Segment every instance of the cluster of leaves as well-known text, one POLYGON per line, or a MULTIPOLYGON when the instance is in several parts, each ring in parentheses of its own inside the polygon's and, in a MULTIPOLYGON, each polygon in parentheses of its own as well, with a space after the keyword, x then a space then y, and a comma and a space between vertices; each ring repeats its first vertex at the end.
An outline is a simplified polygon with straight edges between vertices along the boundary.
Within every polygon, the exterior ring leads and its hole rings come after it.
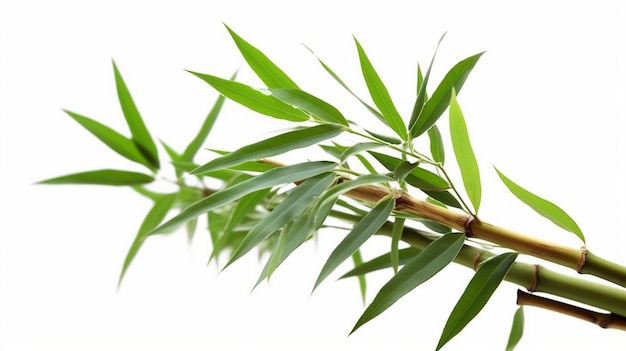
MULTIPOLYGON (((161 167, 156 145, 136 107, 117 67, 113 65, 119 101, 131 134, 129 138, 90 118, 68 111, 70 116, 118 154, 147 168, 150 174, 109 169, 78 173, 42 181, 45 185, 74 183, 128 186, 155 202, 139 229, 124 261, 120 277, 120 282, 144 241, 151 235, 169 233, 185 224, 190 238, 195 232, 199 216, 206 216, 213 249, 210 259, 217 259, 222 254, 229 254, 225 268, 257 247, 269 254, 256 284, 270 276, 288 256, 325 226, 327 217, 353 218, 353 226, 329 256, 314 284, 314 290, 343 263, 351 257, 357 267, 345 276, 357 276, 365 297, 365 274, 381 268, 392 267, 395 274, 379 291, 355 324, 353 332, 383 312, 403 296, 436 274, 454 260, 466 241, 465 235, 443 225, 395 210, 397 195, 406 192, 421 192, 426 200, 439 206, 456 208, 477 217, 481 201, 481 186, 479 169, 470 141, 463 114, 456 97, 482 53, 468 57, 452 67, 430 95, 426 92, 435 55, 424 73, 418 65, 415 103, 408 123, 401 117, 380 77, 359 41, 355 39, 360 66, 373 106, 355 94, 328 65, 318 58, 324 70, 386 127, 393 136, 362 129, 331 104, 303 90, 264 54, 227 27, 244 59, 265 85, 261 90, 236 81, 191 71, 221 94, 197 134, 182 153, 178 153, 165 143, 161 143, 174 167, 179 192, 155 193, 149 189, 161 167), (195 164, 194 157, 205 141, 226 98, 261 114, 295 123, 295 127, 289 131, 229 152, 215 151, 220 155, 206 164, 195 164), (445 156, 442 137, 436 124, 447 109, 449 113, 449 129, 454 153, 470 207, 444 170, 445 156), (320 144, 331 160, 311 161, 283 166, 266 158, 320 144), (391 225, 391 246, 387 254, 364 263, 359 249, 372 235, 391 225), (433 242, 423 250, 399 248, 404 230, 419 225, 433 242), (375 205, 341 196, 361 186, 378 186, 389 193, 375 205), (413 143, 419 137, 428 137, 430 148, 428 153, 417 152, 413 143), (351 134, 362 140, 352 145, 342 145, 336 139, 343 134, 351 134), (219 190, 202 186, 207 179, 220 180, 223 185, 219 190), (169 212, 179 208, 175 216, 165 220, 169 212)), ((517 257, 516 253, 509 252, 492 257, 480 266, 451 313, 437 345, 438 350, 461 331, 480 311, 492 295, 517 257)), ((506 186, 518 197, 546 217, 583 239, 582 233, 571 218, 555 205, 525 190, 498 171, 506 186)), ((513 348, 521 335, 522 309, 517 312, 508 348, 513 348)))

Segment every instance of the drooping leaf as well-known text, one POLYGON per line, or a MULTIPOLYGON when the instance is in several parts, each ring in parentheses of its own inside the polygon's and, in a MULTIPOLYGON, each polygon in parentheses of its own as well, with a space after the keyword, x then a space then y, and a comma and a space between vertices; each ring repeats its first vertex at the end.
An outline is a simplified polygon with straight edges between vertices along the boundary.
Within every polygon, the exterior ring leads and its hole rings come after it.
POLYGON ((464 117, 456 98, 456 94, 453 88, 450 101, 449 118, 450 130, 453 148, 460 170, 466 192, 474 208, 474 214, 478 213, 480 205, 482 192, 479 168, 470 141, 464 117))
POLYGON ((504 253, 488 260, 482 264, 471 280, 457 303, 453 309, 447 321, 437 346, 436 350, 440 349, 463 329, 483 308, 506 275, 509 269, 517 257, 517 253, 504 253))
MULTIPOLYGON (((344 274, 340 279, 346 278, 354 276, 363 275, 376 271, 388 268, 392 268, 392 264, 390 260, 390 256, 391 252, 379 256, 358 266, 344 274)), ((421 250, 411 247, 398 250, 398 265, 403 266, 422 251, 421 250)))
POLYGON ((430 98, 425 104, 423 108, 411 130, 411 136, 414 138, 422 134, 432 127, 447 108, 449 104, 452 88, 458 94, 463 86, 467 77, 483 53, 479 53, 463 60, 456 64, 445 76, 430 98))
POLYGON ((353 228, 333 251, 327 260, 320 273, 315 283, 313 290, 339 266, 344 261, 349 257, 369 238, 384 224, 391 213, 395 203, 393 197, 389 196, 382 200, 356 224, 353 228))
POLYGON ((228 98, 254 111, 272 117, 297 122, 305 121, 309 120, 309 116, 305 113, 273 97, 244 84, 230 80, 228 80, 205 74, 188 71, 206 82, 223 95, 228 98))
POLYGON ((408 136, 406 126, 395 106, 385 86, 370 61, 358 40, 354 38, 357 48, 363 76, 373 101, 383 115, 385 123, 398 134, 399 137, 403 140, 407 140, 408 136))
POLYGON ((402 269, 396 274, 383 286, 374 299, 361 316, 355 325, 351 333, 386 310, 402 297, 429 279, 450 263, 457 255, 463 245, 465 237, 461 234, 447 234, 436 240, 427 246, 423 251, 406 263, 402 269))
POLYGON ((124 157, 132 161, 143 165, 154 171, 154 167, 144 156, 133 141, 105 125, 102 124, 94 120, 67 110, 64 110, 66 113, 105 144, 114 151, 124 157))
POLYGON ((390 260, 394 273, 397 273, 399 265, 399 257, 400 259, 399 250, 399 243, 403 233, 405 222, 405 218, 396 217, 393 224, 392 231, 391 241, 390 260))
POLYGON ((160 163, 156 145, 149 132, 136 106, 124 81, 114 61, 113 63, 114 73, 119 102, 128 126, 131 132, 133 142, 135 143, 140 151, 155 169, 159 169, 160 163))
POLYGON ((523 335, 524 323, 524 317, 523 306, 520 306, 516 311, 514 315, 513 321, 510 334, 507 343, 506 347, 506 351, 513 351, 521 339, 523 335))
POLYGON ((430 150, 434 161, 439 162, 442 166, 445 161, 445 152, 441 135, 436 125, 433 125, 428 131, 428 135, 430 143, 430 150))
POLYGON ((560 227, 574 234, 585 243, 585 237, 578 225, 568 214, 557 205, 534 194, 515 183, 494 167, 498 175, 507 188, 520 200, 542 216, 548 219, 560 227))
POLYGON ((307 162, 276 168, 232 186, 221 190, 192 204, 170 220, 154 230, 153 233, 164 231, 177 227, 189 220, 197 217, 202 214, 238 199, 245 195, 255 191, 283 184, 290 183, 315 176, 321 173, 328 172, 335 168, 336 163, 324 161, 318 161, 316 162, 307 162))
POLYGON ((298 89, 275 89, 270 89, 271 95, 283 102, 298 108, 310 114, 319 120, 348 126, 348 122, 338 109, 332 105, 308 93, 298 89))
POLYGON ((191 172, 193 174, 200 174, 216 170, 238 165, 246 161, 256 160, 280 154, 319 143, 320 142, 334 137, 342 133, 344 129, 340 126, 335 124, 324 124, 288 132, 259 142, 248 145, 230 153, 226 154, 199 167, 191 172))
POLYGON ((277 66, 262 52, 243 39, 227 26, 225 25, 242 55, 250 67, 265 84, 269 88, 298 88, 296 84, 277 66))
POLYGON ((38 184, 82 184, 99 185, 122 186, 130 186, 150 183, 155 180, 152 176, 141 173, 119 170, 104 169, 106 170, 100 170, 76 173, 49 179, 38 182, 38 184))
MULTIPOLYGON (((367 285, 366 280, 364 275, 359 275, 361 276, 357 276, 359 284, 360 291, 363 304, 367 303, 366 302, 366 295, 367 285)), ((356 267, 362 264, 364 262, 363 261, 360 249, 357 249, 352 256, 352 259, 355 266, 356 267)))

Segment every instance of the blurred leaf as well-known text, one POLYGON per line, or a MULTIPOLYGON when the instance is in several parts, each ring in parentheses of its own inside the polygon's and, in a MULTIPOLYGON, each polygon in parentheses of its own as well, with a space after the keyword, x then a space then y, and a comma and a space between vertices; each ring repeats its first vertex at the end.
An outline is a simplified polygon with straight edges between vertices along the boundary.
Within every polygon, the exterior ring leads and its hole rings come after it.
POLYGON ((150 183, 155 180, 152 176, 140 173, 127 171, 106 169, 72 174, 49 179, 38 182, 38 184, 83 184, 100 185, 123 186, 136 185, 150 183))
POLYGON ((308 93, 298 89, 275 89, 270 89, 271 95, 283 102, 298 108, 310 114, 320 120, 332 123, 337 123, 348 127, 348 123, 343 115, 332 105, 308 93))
POLYGON ((132 189, 138 193, 154 201, 155 200, 159 199, 162 197, 167 195, 168 194, 154 192, 147 189, 142 186, 138 185, 134 185, 136 186, 131 186, 132 189))
MULTIPOLYGON (((442 178, 436 174, 422 168, 416 167, 405 177, 406 181, 413 186, 423 190, 444 190, 450 187, 448 183, 442 178)), ((388 155, 372 151, 368 152, 387 169, 392 172, 403 162, 406 161, 388 155)))
POLYGON ((438 42, 424 77, 422 77, 421 70, 420 66, 418 64, 418 90, 416 98, 409 125, 409 129, 412 130, 428 98, 427 95, 427 87, 432 67, 439 47, 441 43, 445 36, 445 32, 438 42))
POLYGON ((399 264, 399 243, 403 233, 404 229, 405 222, 405 218, 396 217, 393 224, 392 230, 391 243, 390 260, 394 273, 397 273, 399 264))
POLYGON ((574 234, 581 239, 584 244, 585 242, 585 238, 581 230, 575 221, 563 210, 555 204, 536 195, 523 188, 511 180, 494 167, 498 175, 507 188, 520 200, 530 207, 540 215, 548 219, 560 227, 574 234))
POLYGON ((128 126, 131 132, 133 142, 136 144, 140 151, 155 169, 159 169, 160 165, 158 153, 155 143, 147 129, 139 112, 121 75, 114 61, 113 63, 114 73, 119 102, 128 126))
POLYGON ((396 166, 393 171, 393 176, 396 180, 400 181, 404 181, 404 180, 409 173, 419 165, 419 163, 418 162, 412 163, 407 161, 403 161, 396 165, 396 166))
POLYGON ((437 346, 436 350, 441 349, 444 345, 461 331, 482 309, 506 275, 510 267, 517 257, 517 253, 505 253, 492 258, 482 264, 469 283, 450 315, 447 321, 437 346))
MULTIPOLYGON (((363 275, 376 271, 393 267, 390 258, 391 252, 384 254, 379 256, 358 266, 341 276, 340 279, 346 278, 354 276, 363 275)), ((398 252, 398 265, 400 266, 404 265, 422 251, 412 247, 408 248, 400 249, 398 252)))
POLYGON ((513 322, 506 348, 506 351, 513 351, 521 339, 523 335, 524 323, 524 315, 523 308, 521 305, 516 311, 514 315, 513 322))
POLYGON ((403 268, 388 281, 380 290, 372 302, 366 309, 357 322, 351 332, 352 333, 365 323, 371 320, 383 312, 403 296, 417 287, 429 279, 454 260, 464 243, 465 236, 461 234, 447 234, 429 244, 424 250, 405 264, 403 268))
POLYGON ((439 162, 442 166, 445 161, 445 152, 441 135, 436 125, 433 125, 428 131, 428 135, 430 142, 430 150, 434 161, 439 162))
POLYGON ((376 138, 391 144, 398 145, 402 143, 403 142, 399 139, 374 132, 370 130, 365 130, 367 133, 376 138))
POLYGON ((254 111, 272 117, 297 122, 305 121, 309 120, 309 116, 305 113, 273 97, 244 84, 228 80, 205 74, 188 71, 206 82, 223 95, 228 98, 254 111))
POLYGON ((161 146, 162 145, 169 157, 173 166, 174 166, 175 170, 176 177, 177 179, 182 177, 183 173, 187 170, 187 165, 191 162, 182 161, 182 156, 176 152, 173 148, 166 143, 160 139, 161 146))
POLYGON ((67 110, 64 110, 67 114, 80 124, 100 140, 110 148, 122 156, 132 161, 143 165, 154 171, 153 166, 144 156, 139 150, 135 143, 126 137, 120 134, 114 130, 96 121, 84 116, 72 112, 67 110))
POLYGON ((264 54, 259 50, 243 39, 233 31, 229 27, 225 25, 244 58, 248 64, 261 80, 265 83, 268 88, 298 88, 296 84, 277 66, 264 54))
POLYGON ((339 266, 344 261, 349 257, 369 238, 380 229, 390 215, 395 203, 394 198, 390 196, 383 199, 364 216, 353 228, 333 251, 323 267, 315 283, 313 290, 339 266))
POLYGON ((408 136, 407 129, 390 96, 387 89, 374 68, 362 47, 356 38, 354 38, 357 48, 361 66, 362 73, 373 101, 383 115, 385 123, 395 131, 402 140, 407 140, 408 136))
POLYGON ((464 117, 460 107, 457 101, 455 92, 453 88, 451 96, 449 115, 450 130, 453 148, 460 170, 466 192, 474 208, 474 214, 478 213, 480 205, 482 192, 479 168, 471 145, 464 117))
POLYGON ((438 119, 448 107, 452 90, 454 89, 458 94, 463 86, 466 79, 473 68, 483 53, 466 58, 455 65, 445 76, 430 98, 426 102, 411 131, 411 136, 414 138, 424 133, 434 125, 438 119))
POLYGON ((197 218, 191 220, 186 223, 186 227, 188 240, 190 242, 192 241, 196 231, 197 227, 197 218))
POLYGON ((185 222, 211 210, 222 206, 255 191, 283 184, 290 183, 315 176, 321 173, 328 172, 335 168, 336 163, 324 161, 307 162, 276 168, 232 186, 221 190, 192 204, 170 220, 154 230, 153 233, 156 233, 180 226, 185 222))
MULTIPOLYGON (((366 302, 366 295, 367 285, 366 280, 364 275, 359 275, 361 276, 357 276, 359 284, 360 291, 363 304, 367 303, 366 302)), ((355 267, 357 267, 363 263, 362 257, 361 254, 360 249, 357 249, 352 256, 353 264, 354 262, 355 267)))
POLYGON ((316 144, 324 140, 332 138, 342 133, 343 127, 333 124, 324 124, 297 130, 278 135, 256 143, 248 145, 209 162, 199 167, 191 172, 193 174, 200 174, 229 167, 238 165, 246 161, 257 160, 316 144))

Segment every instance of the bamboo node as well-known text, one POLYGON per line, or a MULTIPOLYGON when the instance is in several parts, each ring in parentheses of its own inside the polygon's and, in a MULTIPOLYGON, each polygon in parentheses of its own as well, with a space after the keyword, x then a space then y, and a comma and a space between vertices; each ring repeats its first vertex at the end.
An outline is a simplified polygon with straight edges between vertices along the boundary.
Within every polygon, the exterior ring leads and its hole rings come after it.
POLYGON ((585 248, 584 247, 581 251, 581 259, 577 269, 578 274, 582 274, 582 271, 584 266, 586 262, 586 256, 588 252, 589 251, 585 248))
POLYGON ((471 226, 472 222, 476 219, 473 215, 469 215, 466 220, 464 224, 464 228, 466 237, 470 238, 473 237, 472 231, 471 230, 471 226))
POLYGON ((537 264, 534 265, 534 270, 532 283, 530 288, 529 289, 530 292, 535 292, 537 287, 538 282, 539 270, 539 265, 537 264))

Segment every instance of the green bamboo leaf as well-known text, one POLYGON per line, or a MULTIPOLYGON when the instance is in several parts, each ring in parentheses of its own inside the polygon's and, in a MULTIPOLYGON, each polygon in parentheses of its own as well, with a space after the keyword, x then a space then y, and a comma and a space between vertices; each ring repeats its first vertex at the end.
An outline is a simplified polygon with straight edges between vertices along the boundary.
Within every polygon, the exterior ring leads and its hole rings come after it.
POLYGON ((139 150, 135 143, 128 138, 122 135, 109 127, 89 118, 67 110, 63 110, 72 118, 114 151, 124 157, 132 161, 143 165, 153 170, 155 170, 153 166, 144 156, 139 150))
POLYGON ((436 350, 440 349, 451 339, 464 329, 464 328, 483 308, 506 275, 509 269, 517 257, 517 253, 504 253, 488 260, 482 264, 469 283, 450 315, 447 321, 437 346, 436 350))
POLYGON ((315 117, 319 120, 348 126, 348 123, 344 116, 332 105, 308 93, 298 89, 275 89, 270 89, 271 95, 285 103, 286 103, 302 110, 315 117))
POLYGON ((357 48, 361 66, 362 73, 373 101, 383 115, 386 124, 394 130, 402 140, 407 140, 408 136, 407 129, 390 96, 385 86, 370 61, 362 47, 356 38, 354 38, 357 48))
POLYGON ((225 25, 242 55, 248 64, 261 80, 265 83, 268 88, 298 88, 296 84, 277 66, 264 54, 259 50, 243 39, 233 31, 229 27, 225 25))
POLYGON ((320 205, 323 205, 329 202, 334 202, 337 197, 353 189, 366 185, 389 182, 394 180, 393 178, 383 175, 375 174, 366 174, 350 180, 343 180, 338 184, 329 189, 321 196, 320 201, 321 201, 320 205))
POLYGON ((150 183, 155 180, 152 176, 140 173, 127 171, 117 170, 106 169, 102 170, 91 171, 66 175, 37 182, 40 184, 82 184, 99 185, 122 186, 130 186, 150 183))
POLYGON ((521 305, 516 311, 514 315, 512 326, 508 341, 506 347, 506 351, 513 351, 521 339, 523 335, 524 323, 524 315, 523 308, 521 305))
POLYGON ((542 216, 548 219, 558 226, 574 234, 582 240, 583 244, 586 243, 584 235, 575 221, 563 210, 559 206, 532 193, 511 180, 494 167, 498 175, 507 188, 520 200, 542 216))
POLYGON ((391 144, 398 145, 402 143, 403 142, 399 139, 385 135, 374 132, 370 130, 365 130, 367 133, 376 138, 391 144))
POLYGON ((177 194, 174 193, 161 196, 160 198, 154 201, 154 205, 148 213, 141 225, 132 244, 125 258, 118 282, 118 289, 121 284, 124 277, 129 267, 143 243, 148 236, 151 230, 160 224, 173 206, 177 198, 177 194))
POLYGON ((192 219, 211 210, 222 206, 240 198, 245 195, 255 191, 283 184, 290 183, 315 176, 321 173, 328 172, 335 168, 336 163, 324 161, 319 161, 315 162, 307 162, 276 168, 232 186, 221 190, 188 206, 176 216, 154 230, 152 234, 175 228, 192 219))
MULTIPOLYGON (((405 180, 410 184, 425 191, 428 190, 444 190, 450 188, 449 184, 441 177, 434 173, 419 167, 415 167, 408 175, 407 173, 405 180)), ((387 169, 392 172, 404 161, 400 159, 384 154, 372 151, 367 152, 370 154, 387 169)))
POLYGON ((300 122, 309 120, 309 116, 305 113, 273 97, 244 84, 230 80, 228 80, 205 74, 188 71, 203 80, 214 88, 221 94, 230 99, 256 112, 272 117, 296 122, 300 122))
POLYGON ((355 325, 351 333, 386 310, 402 297, 429 279, 450 263, 457 255, 463 245, 465 237, 461 234, 447 234, 428 245, 423 251, 406 263, 402 269, 396 274, 383 286, 374 299, 361 316, 355 325))
POLYGON ((356 224, 350 232, 333 251, 327 260, 320 273, 315 283, 313 290, 339 266, 344 261, 349 257, 369 238, 380 229, 390 215, 395 203, 393 197, 389 196, 382 200, 356 224))
POLYGON ((404 181, 408 174, 410 174, 419 164, 418 162, 412 163, 408 161, 403 161, 398 164, 394 169, 393 172, 393 176, 396 180, 400 181, 404 181))
POLYGON ((411 136, 414 138, 424 133, 434 125, 438 119, 448 107, 450 100, 452 89, 459 93, 471 71, 483 53, 469 57, 459 62, 448 72, 435 91, 425 104, 411 130, 411 136))
POLYGON ((453 148, 460 170, 466 192, 474 208, 474 214, 478 213, 480 205, 482 192, 479 168, 471 145, 464 117, 460 107, 456 98, 456 94, 453 88, 451 96, 449 115, 450 130, 453 148))
POLYGON ((428 131, 428 135, 430 143, 430 150, 434 161, 439 162, 442 166, 445 161, 445 152, 441 135, 436 125, 433 125, 428 131))
POLYGON ((253 144, 248 145, 209 162, 192 171, 191 174, 200 174, 229 167, 238 165, 246 161, 257 160, 316 144, 322 141, 335 137, 343 132, 343 127, 335 124, 324 124, 288 132, 253 144))
MULTIPOLYGON (((391 252, 379 256, 358 266, 344 274, 340 279, 367 274, 376 271, 388 268, 393 268, 390 259, 391 252)), ((412 247, 398 250, 398 265, 403 266, 422 251, 412 247)))
POLYGON ((233 254, 229 262, 225 268, 247 253, 274 232, 278 230, 302 214, 312 201, 317 197, 329 186, 335 178, 335 173, 323 173, 308 179, 291 191, 287 197, 266 216, 252 228, 241 244, 233 254))
POLYGON ((427 87, 432 67, 439 47, 441 43, 445 36, 445 33, 444 33, 437 44, 429 65, 426 72, 426 76, 422 77, 421 70, 420 66, 418 64, 418 89, 416 99, 412 113, 409 125, 409 129, 412 130, 423 108, 425 103, 428 99, 427 92, 427 87))
POLYGON ((113 62, 114 74, 119 102, 128 126, 131 132, 133 142, 136 144, 140 151, 155 169, 159 169, 160 163, 156 145, 144 123, 142 118, 120 73, 114 61, 113 62))
MULTIPOLYGON (((361 276, 357 276, 359 284, 360 291, 363 304, 367 303, 366 302, 366 296, 367 286, 366 279, 364 275, 359 275, 361 276)), ((352 256, 352 259, 355 266, 356 267, 362 264, 364 262, 363 261, 360 249, 357 249, 352 256)))
MULTIPOLYGON (((461 205, 454 195, 453 195, 448 191, 422 190, 425 193, 429 196, 445 204, 446 205, 461 209, 462 207, 461 205)), ((406 181, 409 182, 409 180, 406 181)))
POLYGON ((344 162, 350 157, 365 151, 384 146, 384 145, 379 143, 373 142, 366 142, 362 143, 357 143, 343 151, 340 157, 340 162, 344 162))
POLYGON ((390 260, 394 273, 397 273, 399 264, 399 243, 403 233, 404 229, 405 222, 405 218, 396 217, 393 224, 392 230, 391 243, 390 260))

